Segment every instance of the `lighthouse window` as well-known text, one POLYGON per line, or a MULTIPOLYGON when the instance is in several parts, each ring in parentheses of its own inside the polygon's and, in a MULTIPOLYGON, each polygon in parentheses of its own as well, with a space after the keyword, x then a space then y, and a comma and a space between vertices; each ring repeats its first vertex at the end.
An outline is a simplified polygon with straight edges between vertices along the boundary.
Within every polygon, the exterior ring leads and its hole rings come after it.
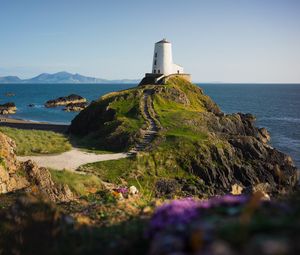
POLYGON ((160 74, 160 70, 158 70, 158 74, 160 74))
POLYGON ((154 73, 156 73, 156 70, 154 68, 154 73))
POLYGON ((158 64, 157 63, 156 59, 154 62, 154 65, 158 64))
POLYGON ((155 59, 157 57, 157 53, 155 53, 155 59))

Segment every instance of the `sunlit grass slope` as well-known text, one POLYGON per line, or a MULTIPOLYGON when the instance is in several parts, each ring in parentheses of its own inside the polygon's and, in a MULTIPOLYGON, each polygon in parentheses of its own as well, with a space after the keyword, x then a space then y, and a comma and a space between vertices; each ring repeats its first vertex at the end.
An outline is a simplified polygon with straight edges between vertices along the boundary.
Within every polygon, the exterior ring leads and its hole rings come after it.
POLYGON ((67 137, 62 134, 56 133, 51 131, 31 130, 25 130, 13 128, 5 127, 0 127, 0 131, 7 135, 16 142, 16 151, 17 155, 22 156, 34 155, 43 154, 52 154, 61 153, 67 151, 71 149, 71 145, 67 137))

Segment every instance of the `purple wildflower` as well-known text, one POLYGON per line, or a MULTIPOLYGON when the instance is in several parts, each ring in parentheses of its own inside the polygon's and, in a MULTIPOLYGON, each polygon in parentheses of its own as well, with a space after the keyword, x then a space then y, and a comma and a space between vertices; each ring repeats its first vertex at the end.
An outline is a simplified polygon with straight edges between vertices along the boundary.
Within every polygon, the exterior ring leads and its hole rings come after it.
POLYGON ((201 201, 197 201, 190 198, 183 199, 179 200, 174 200, 161 206, 157 208, 152 217, 150 221, 150 226, 148 234, 151 236, 170 227, 184 226, 188 224, 197 217, 200 213, 212 208, 220 207, 225 206, 233 207, 237 205, 243 205, 248 201, 248 197, 244 196, 225 195, 215 197, 208 200, 201 201))
POLYGON ((115 189, 115 191, 122 194, 122 195, 126 195, 128 193, 128 189, 124 187, 120 187, 120 188, 115 189))
POLYGON ((184 225, 188 223, 198 215, 199 209, 199 202, 191 199, 182 199, 180 200, 174 200, 161 206, 157 208, 150 222, 150 233, 154 234, 158 231, 163 230, 170 226, 175 225, 179 225, 183 224, 184 225))

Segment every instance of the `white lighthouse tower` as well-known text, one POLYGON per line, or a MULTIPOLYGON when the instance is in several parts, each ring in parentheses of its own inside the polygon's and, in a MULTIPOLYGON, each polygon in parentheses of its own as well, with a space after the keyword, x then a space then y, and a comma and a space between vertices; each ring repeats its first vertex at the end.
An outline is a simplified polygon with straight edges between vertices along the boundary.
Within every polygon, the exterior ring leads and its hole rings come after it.
POLYGON ((152 73, 147 73, 140 83, 140 85, 155 84, 165 84, 169 78, 176 76, 180 76, 182 78, 186 80, 191 81, 191 76, 184 73, 183 67, 173 63, 172 50, 172 44, 165 39, 155 43, 154 51, 152 69, 152 73))
POLYGON ((172 44, 168 41, 164 39, 156 43, 155 44, 153 60, 152 74, 162 74, 166 76, 167 76, 171 74, 178 74, 183 73, 183 67, 180 66, 173 63, 172 50, 172 44))

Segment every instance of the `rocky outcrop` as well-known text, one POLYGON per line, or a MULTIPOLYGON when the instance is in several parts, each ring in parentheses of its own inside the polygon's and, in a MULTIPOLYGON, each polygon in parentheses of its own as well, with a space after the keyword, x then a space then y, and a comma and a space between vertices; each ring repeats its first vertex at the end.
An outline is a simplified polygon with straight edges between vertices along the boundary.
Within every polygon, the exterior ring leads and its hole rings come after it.
POLYGON ((15 103, 11 102, 7 102, 9 103, 1 104, 0 107, 0 114, 4 115, 11 114, 15 114, 17 109, 15 103))
POLYGON ((270 193, 282 192, 284 193, 292 189, 297 183, 297 169, 289 156, 275 149, 268 144, 270 140, 270 136, 268 132, 265 128, 257 128, 255 125, 255 117, 250 114, 236 113, 238 114, 226 115, 221 117, 204 114, 209 125, 210 135, 216 139, 220 139, 221 144, 218 146, 212 144, 198 152, 190 153, 184 158, 179 160, 182 164, 188 160, 190 163, 187 170, 194 173, 202 179, 210 194, 226 193, 231 190, 233 185, 238 185, 246 192, 253 189, 256 185, 268 184, 270 193))
POLYGON ((71 95, 64 97, 60 97, 56 99, 47 101, 45 104, 45 107, 49 108, 53 107, 62 106, 66 106, 74 104, 86 104, 87 100, 81 96, 75 94, 71 94, 71 95))
POLYGON ((38 189, 40 193, 52 201, 62 201, 64 202, 69 201, 74 199, 74 196, 67 184, 63 185, 57 184, 53 182, 50 172, 46 168, 42 167, 38 167, 35 163, 29 160, 29 161, 25 162, 22 164, 22 168, 26 174, 28 180, 31 185, 30 189, 33 190, 36 188, 38 189))
POLYGON ((39 194, 48 199, 52 201, 69 201, 75 199, 72 193, 67 185, 60 185, 53 182, 50 172, 45 168, 41 168, 32 162, 28 161, 23 163, 18 162, 16 158, 15 151, 15 145, 14 141, 5 135, 1 133, 0 134, 0 194, 16 191, 21 189, 25 189, 27 193, 35 194, 39 194))
POLYGON ((0 134, 0 193, 5 193, 20 189, 28 186, 29 184, 26 178, 20 174, 18 170, 20 166, 16 158, 14 150, 15 146, 16 146, 13 140, 1 133, 0 134))
POLYGON ((87 103, 86 102, 84 103, 71 103, 67 104, 65 108, 64 107, 63 111, 70 112, 79 112, 83 110, 87 107, 87 103))

